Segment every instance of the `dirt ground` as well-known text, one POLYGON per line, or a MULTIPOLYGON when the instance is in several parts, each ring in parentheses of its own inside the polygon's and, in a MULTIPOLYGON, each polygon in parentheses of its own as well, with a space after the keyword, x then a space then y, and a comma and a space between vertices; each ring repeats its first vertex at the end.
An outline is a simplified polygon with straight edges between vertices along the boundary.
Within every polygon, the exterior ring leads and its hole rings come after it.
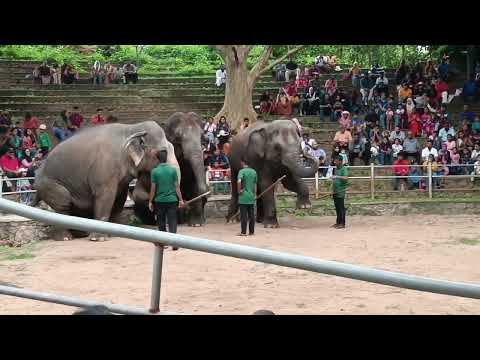
MULTIPOLYGON (((480 314, 480 302, 476 300, 413 291, 287 268, 186 250, 173 251, 169 249, 165 251, 161 306, 164 310, 192 314, 250 314, 259 309, 269 309, 278 314, 480 314)), ((348 227, 344 230, 330 229, 333 217, 282 217, 280 229, 265 229, 259 226, 255 237, 236 237, 240 225, 211 220, 206 227, 199 228, 179 227, 179 233, 234 243, 238 243, 393 271, 448 280, 480 283, 480 240, 478 219, 474 216, 347 217, 348 227)), ((113 238, 105 243, 94 243, 81 239, 65 242, 48 241, 40 243, 32 258, 0 261, 0 283, 14 284, 24 288, 140 307, 149 307, 153 245, 121 238, 113 238)), ((0 314, 71 314, 74 308, 0 295, 0 314)))

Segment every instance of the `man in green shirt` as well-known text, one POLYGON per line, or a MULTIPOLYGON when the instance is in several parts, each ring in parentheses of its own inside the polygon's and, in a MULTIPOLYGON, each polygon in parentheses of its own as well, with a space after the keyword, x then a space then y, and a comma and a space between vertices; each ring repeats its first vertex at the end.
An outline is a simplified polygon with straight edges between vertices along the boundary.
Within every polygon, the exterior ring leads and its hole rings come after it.
MULTIPOLYGON (((168 229, 170 233, 177 233, 177 207, 183 207, 184 205, 176 170, 173 166, 167 164, 167 151, 163 150, 157 153, 157 157, 160 163, 157 167, 152 170, 151 175, 151 189, 149 199, 149 207, 150 211, 156 211, 157 221, 158 227, 160 231, 166 231, 166 223, 168 223, 168 229)), ((172 249, 177 251, 177 248, 172 249)))
POLYGON ((346 212, 344 202, 345 194, 348 184, 348 171, 347 167, 343 163, 343 159, 339 156, 335 156, 334 162, 336 167, 335 174, 332 178, 333 182, 333 198, 337 216, 336 223, 331 227, 338 229, 345 229, 345 218, 346 212))
POLYGON ((241 229, 239 236, 246 236, 247 222, 249 223, 249 235, 254 235, 255 218, 254 217, 254 205, 256 200, 257 182, 257 174, 255 170, 249 167, 243 159, 240 164, 242 168, 238 174, 237 186, 238 196, 238 202, 240 211, 241 229))
POLYGON ((38 145, 41 150, 44 157, 46 157, 52 146, 50 138, 47 132, 46 131, 47 128, 45 124, 41 124, 39 127, 40 133, 39 138, 38 145))

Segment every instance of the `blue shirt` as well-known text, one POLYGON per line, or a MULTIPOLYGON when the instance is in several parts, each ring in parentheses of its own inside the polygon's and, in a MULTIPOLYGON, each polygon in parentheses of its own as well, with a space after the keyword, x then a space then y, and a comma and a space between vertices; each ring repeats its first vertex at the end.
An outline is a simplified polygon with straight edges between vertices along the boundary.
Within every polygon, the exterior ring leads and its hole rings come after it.
POLYGON ((466 96, 475 96, 477 92, 477 87, 475 81, 471 80, 464 83, 463 92, 466 96))
POLYGON ((475 117, 475 113, 471 111, 466 111, 468 112, 461 112, 460 114, 460 118, 461 120, 466 119, 472 123, 475 117))

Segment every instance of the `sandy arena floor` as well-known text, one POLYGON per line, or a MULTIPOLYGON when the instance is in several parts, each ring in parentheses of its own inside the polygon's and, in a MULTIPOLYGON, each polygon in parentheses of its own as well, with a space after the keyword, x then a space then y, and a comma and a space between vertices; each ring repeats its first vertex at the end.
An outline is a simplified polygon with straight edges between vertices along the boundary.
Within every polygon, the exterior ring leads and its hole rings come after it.
MULTIPOLYGON (((195 314, 250 314, 259 309, 269 309, 279 314, 480 314, 480 302, 476 300, 419 292, 363 282, 181 249, 175 252, 169 249, 165 251, 161 307, 165 310, 195 314)), ((332 217, 282 218, 280 229, 265 229, 259 226, 255 237, 236 237, 240 225, 212 221, 204 228, 179 227, 179 233, 317 257, 322 259, 338 261, 448 280, 480 283, 480 245, 464 243, 465 239, 480 240, 478 218, 471 216, 414 216, 410 217, 347 217, 348 228, 344 230, 331 229, 332 217)), ((149 302, 153 245, 126 239, 114 238, 107 242, 93 243, 81 238, 70 242, 41 242, 32 259, 0 261, 0 283, 8 283, 30 289, 148 308, 149 302)), ((0 295, 0 314, 71 314, 74 308, 0 295)))

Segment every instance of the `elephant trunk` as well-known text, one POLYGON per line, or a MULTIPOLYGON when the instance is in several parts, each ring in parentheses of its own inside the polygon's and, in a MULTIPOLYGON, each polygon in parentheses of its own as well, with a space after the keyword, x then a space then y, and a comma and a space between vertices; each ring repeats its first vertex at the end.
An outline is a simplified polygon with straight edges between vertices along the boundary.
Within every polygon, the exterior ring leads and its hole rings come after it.
POLYGON ((293 174, 299 177, 304 178, 314 177, 316 172, 318 171, 319 165, 319 160, 307 154, 305 156, 310 159, 314 163, 310 167, 306 167, 303 163, 300 154, 297 152, 293 153, 287 153, 282 162, 293 174))
POLYGON ((190 163, 195 177, 195 181, 197 192, 198 190, 198 195, 202 194, 208 191, 206 181, 206 176, 204 164, 204 160, 201 153, 189 154, 184 154, 190 163))

